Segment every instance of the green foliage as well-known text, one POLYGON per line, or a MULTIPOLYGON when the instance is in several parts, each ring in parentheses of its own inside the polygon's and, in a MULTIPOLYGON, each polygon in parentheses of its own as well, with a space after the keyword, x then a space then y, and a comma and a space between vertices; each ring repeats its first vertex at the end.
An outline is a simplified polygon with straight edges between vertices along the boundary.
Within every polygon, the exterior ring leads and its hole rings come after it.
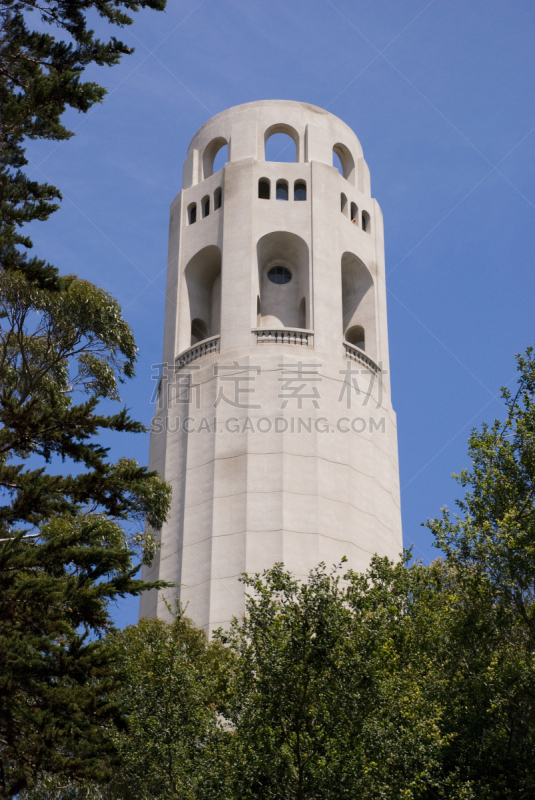
POLYGON ((472 470, 463 470, 457 478, 463 487, 468 487, 464 500, 458 503, 464 517, 452 522, 449 514, 444 512, 442 519, 429 524, 436 537, 437 545, 447 553, 449 559, 457 564, 470 566, 488 581, 500 605, 512 609, 523 621, 528 635, 535 641, 535 363, 533 348, 529 348, 524 356, 518 356, 519 386, 514 397, 507 388, 502 389, 502 395, 508 411, 505 422, 495 421, 492 426, 483 425, 481 431, 473 431, 469 441, 469 454, 473 463, 472 470))
POLYGON ((39 540, 24 540, 20 536, 3 541, 0 549, 0 728, 1 736, 0 761, 1 793, 10 797, 31 783, 36 772, 45 769, 53 773, 105 777, 106 770, 102 763, 102 726, 111 723, 124 725, 121 705, 111 697, 119 678, 117 657, 110 645, 97 636, 111 629, 107 606, 110 601, 126 594, 138 594, 145 584, 136 579, 130 552, 126 549, 122 529, 104 516, 86 515, 78 518, 58 517, 41 527, 39 540))
POLYGON ((234 798, 349 798, 411 799, 435 796, 470 798, 472 792, 457 779, 455 770, 444 776, 441 771, 442 754, 449 744, 440 727, 442 706, 422 655, 427 626, 407 615, 412 597, 422 583, 428 592, 428 578, 422 579, 423 567, 407 568, 403 563, 396 565, 375 557, 367 574, 360 576, 350 572, 343 587, 336 572, 327 573, 323 566, 311 573, 306 583, 298 583, 279 566, 246 582, 254 591, 247 601, 247 614, 242 624, 235 620, 229 633, 218 634, 236 656, 225 712, 234 730, 231 745, 233 770, 230 795, 234 798))
POLYGON ((128 675, 114 696, 129 707, 129 729, 115 734, 117 761, 115 779, 106 783, 70 782, 66 793, 46 776, 28 799, 189 797, 204 800, 284 799, 423 800, 442 798, 461 800, 523 800, 534 796, 533 752, 535 748, 532 543, 533 499, 535 362, 531 349, 519 360, 520 386, 514 397, 503 391, 509 414, 505 422, 473 432, 469 445, 474 467, 459 478, 469 490, 460 506, 464 516, 452 522, 448 514, 429 524, 446 556, 426 567, 407 558, 395 564, 375 556, 365 574, 328 572, 322 564, 304 582, 297 581, 279 565, 261 575, 243 578, 249 590, 244 620, 234 620, 228 632, 219 631, 212 646, 180 616, 173 624, 147 620, 113 638, 128 675))
POLYGON ((97 414, 97 405, 100 397, 117 398, 117 383, 132 374, 136 351, 130 327, 121 319, 119 305, 107 293, 87 282, 68 276, 61 291, 51 292, 32 285, 22 273, 0 273, 0 424, 0 484, 10 502, 0 507, 0 538, 9 536, 17 525, 38 526, 55 514, 77 514, 84 508, 122 520, 148 517, 148 522, 156 528, 161 526, 168 505, 168 492, 157 478, 131 460, 123 459, 114 465, 107 462, 107 450, 93 440, 101 429, 139 433, 144 427, 130 418, 125 410, 111 416, 97 414), (86 468, 77 475, 50 474, 42 467, 23 468, 29 456, 40 456, 46 464, 55 456, 70 459, 86 468), (76 391, 89 395, 85 402, 72 404, 76 391))
POLYGON ((101 781, 109 777, 118 756, 110 732, 125 725, 124 704, 118 694, 121 667, 116 650, 106 636, 111 630, 109 602, 149 587, 135 577, 134 554, 149 562, 156 551, 152 529, 159 529, 169 509, 170 489, 157 476, 127 457, 112 464, 98 437, 102 431, 141 433, 145 427, 130 418, 125 408, 113 414, 100 414, 99 401, 119 401, 118 386, 133 374, 137 348, 117 302, 104 291, 74 276, 60 276, 54 267, 26 254, 32 242, 20 232, 24 223, 46 219, 57 207, 58 189, 29 180, 24 173, 26 139, 64 140, 72 135, 59 120, 67 107, 84 112, 105 96, 104 88, 80 78, 88 64, 113 65, 130 49, 115 38, 103 43, 86 24, 91 11, 113 24, 123 26, 131 22, 128 12, 144 7, 163 9, 166 0, 0 0, 0 491, 0 797, 12 797, 34 784, 37 774, 48 774, 51 783, 84 778, 101 781), (37 14, 47 33, 28 27, 37 14))
POLYGON ((123 731, 109 727, 107 734, 113 741, 117 761, 113 775, 106 783, 73 781, 63 782, 49 775, 44 775, 37 787, 23 796, 28 800, 65 800, 69 798, 80 800, 110 800, 116 798, 131 800, 210 797, 222 798, 220 778, 224 781, 223 752, 230 734, 222 728, 217 711, 224 691, 224 676, 232 655, 217 642, 209 643, 204 633, 196 629, 182 614, 178 614, 171 624, 148 618, 110 637, 114 653, 122 668, 122 679, 115 692, 115 701, 128 708, 128 728, 123 731))
POLYGON ((146 620, 112 639, 129 676, 118 686, 114 697, 129 707, 130 728, 115 734, 117 760, 114 780, 105 782, 71 781, 64 790, 47 775, 24 800, 122 800, 126 798, 185 797, 200 800, 330 800, 437 800, 527 800, 535 797, 535 651, 533 639, 533 487, 535 456, 535 360, 531 349, 519 360, 519 391, 513 396, 503 391, 508 413, 506 421, 472 433, 469 447, 474 467, 459 477, 468 489, 460 518, 452 520, 447 513, 429 524, 444 555, 428 566, 411 562, 410 553, 396 564, 375 556, 365 574, 314 569, 306 581, 297 581, 279 565, 261 575, 243 578, 249 590, 245 615, 211 645, 180 616, 173 624, 146 620))
POLYGON ((448 724, 458 735, 450 757, 465 765, 467 773, 478 787, 478 798, 535 797, 535 766, 532 758, 535 747, 535 361, 532 347, 524 355, 516 357, 519 373, 518 390, 514 395, 506 388, 501 391, 507 409, 506 419, 473 431, 469 441, 472 470, 463 470, 457 479, 467 490, 464 500, 458 503, 463 515, 454 519, 444 510, 442 518, 429 522, 437 543, 446 552, 447 562, 457 571, 459 588, 455 619, 456 645, 463 672, 452 665, 448 678, 455 687, 448 715, 448 724))
POLYGON ((247 603, 247 613, 242 624, 235 620, 229 633, 218 634, 236 655, 236 666, 231 679, 226 714, 235 731, 232 744, 234 772, 232 796, 251 797, 309 797, 311 790, 324 797, 347 796, 340 793, 344 770, 339 772, 344 755, 335 744, 337 730, 342 731, 348 698, 345 669, 349 639, 349 614, 340 601, 337 578, 320 569, 311 574, 308 583, 299 584, 279 566, 261 576, 244 580, 253 591, 247 603))
POLYGON ((57 201, 62 197, 56 187, 30 180, 21 169, 28 163, 24 153, 24 139, 66 140, 73 135, 62 123, 60 118, 67 107, 86 113, 94 104, 103 100, 107 90, 93 82, 85 82, 81 79, 84 69, 91 64, 111 66, 118 63, 122 55, 134 52, 130 47, 113 37, 107 42, 98 39, 87 24, 87 12, 95 12, 109 23, 122 27, 133 22, 129 14, 145 7, 161 10, 165 8, 166 0, 23 0, 0 0, 0 181, 0 270, 22 271, 31 281, 50 289, 62 286, 56 268, 35 257, 29 259, 24 248, 32 248, 31 240, 20 232, 20 226, 33 220, 45 220, 58 208, 57 201), (40 17, 41 27, 50 26, 50 31, 32 30, 30 23, 35 16, 40 17))
POLYGON ((122 768, 109 786, 110 796, 138 800, 145 798, 194 798, 205 793, 214 780, 219 751, 225 739, 225 732, 220 729, 217 712, 223 689, 222 678, 230 655, 218 642, 209 643, 205 635, 179 614, 171 625, 158 620, 141 620, 138 626, 128 628, 115 637, 114 645, 127 675, 119 695, 129 708, 128 732, 118 732, 114 737, 122 768))

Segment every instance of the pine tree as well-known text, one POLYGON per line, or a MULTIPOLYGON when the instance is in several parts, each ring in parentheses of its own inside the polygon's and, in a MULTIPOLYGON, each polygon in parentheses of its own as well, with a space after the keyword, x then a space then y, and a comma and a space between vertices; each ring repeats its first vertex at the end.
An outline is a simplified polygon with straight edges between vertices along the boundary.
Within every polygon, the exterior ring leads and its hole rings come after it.
POLYGON ((58 207, 60 192, 52 185, 31 180, 22 172, 26 163, 24 143, 26 139, 66 140, 74 134, 61 123, 61 116, 67 107, 86 113, 94 104, 103 100, 107 90, 93 82, 82 82, 82 72, 90 64, 113 66, 118 63, 122 55, 132 53, 132 49, 114 37, 107 42, 98 39, 87 25, 87 13, 91 10, 112 24, 123 27, 133 22, 126 12, 146 7, 162 11, 167 0, 18 0, 0 0, 0 264, 1 269, 22 271, 30 279, 50 288, 58 288, 61 284, 57 269, 37 257, 29 258, 25 249, 33 247, 30 238, 20 233, 21 226, 34 220, 46 220, 58 207), (29 24, 37 14, 43 23, 50 26, 51 32, 32 30, 29 24))
POLYGON ((156 475, 126 457, 113 464, 98 438, 102 431, 137 433, 145 429, 123 409, 114 414, 101 414, 100 401, 119 401, 118 384, 133 376, 137 350, 131 330, 121 316, 120 306, 107 292, 75 276, 61 276, 53 266, 27 252, 32 243, 20 230, 25 223, 49 218, 61 196, 56 187, 31 181, 24 173, 26 139, 63 140, 73 135, 60 121, 66 107, 84 112, 106 95, 102 86, 81 80, 84 69, 91 63, 113 65, 132 50, 115 38, 103 43, 87 26, 87 14, 95 11, 108 22, 124 27, 132 21, 126 12, 145 7, 163 10, 166 0, 0 0, 0 458, 0 780, 0 796, 11 797, 33 784, 37 773, 104 780, 114 763, 114 752, 102 730, 110 725, 124 726, 124 707, 113 697, 120 678, 120 665, 104 635, 112 629, 108 606, 117 597, 137 594, 148 586, 136 578, 135 552, 149 562, 153 553, 153 537, 143 532, 144 518, 152 530, 160 528, 168 510, 170 490, 156 475), (34 31, 28 26, 36 14, 51 32, 34 31))

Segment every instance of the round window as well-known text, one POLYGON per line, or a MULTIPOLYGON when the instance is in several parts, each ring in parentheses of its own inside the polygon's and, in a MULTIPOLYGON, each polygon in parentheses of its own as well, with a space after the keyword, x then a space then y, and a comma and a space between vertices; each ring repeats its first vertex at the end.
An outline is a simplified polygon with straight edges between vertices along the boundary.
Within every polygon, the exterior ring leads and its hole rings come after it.
POLYGON ((268 277, 270 281, 276 284, 285 284, 291 281, 292 277, 292 273, 286 267, 280 266, 273 266, 268 272, 268 277))

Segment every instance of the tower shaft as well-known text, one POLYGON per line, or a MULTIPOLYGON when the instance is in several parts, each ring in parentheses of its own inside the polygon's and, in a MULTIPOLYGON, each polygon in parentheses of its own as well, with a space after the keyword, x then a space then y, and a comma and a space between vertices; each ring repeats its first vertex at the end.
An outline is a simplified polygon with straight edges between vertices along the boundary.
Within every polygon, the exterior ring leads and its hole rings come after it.
MULTIPOLYGON (((193 138, 185 161, 183 188, 171 206, 164 342, 160 387, 151 434, 150 464, 173 486, 172 511, 161 533, 161 549, 151 568, 144 569, 147 581, 158 578, 179 584, 176 590, 164 592, 168 603, 175 592, 195 623, 209 632, 244 612, 244 588, 239 575, 258 572, 280 561, 299 578, 320 562, 337 563, 345 555, 352 569, 363 570, 374 552, 396 559, 402 550, 396 422, 390 398, 382 212, 370 192, 369 174, 358 138, 342 121, 317 107, 290 101, 261 101, 232 108, 210 119, 193 138), (265 162, 265 142, 274 133, 287 133, 295 143, 296 163, 265 162), (213 175, 214 156, 224 144, 230 149, 226 165, 213 175), (332 166, 333 149, 340 159, 344 175, 332 166)), ((152 590, 141 597, 140 616, 166 616, 164 597, 152 590)))

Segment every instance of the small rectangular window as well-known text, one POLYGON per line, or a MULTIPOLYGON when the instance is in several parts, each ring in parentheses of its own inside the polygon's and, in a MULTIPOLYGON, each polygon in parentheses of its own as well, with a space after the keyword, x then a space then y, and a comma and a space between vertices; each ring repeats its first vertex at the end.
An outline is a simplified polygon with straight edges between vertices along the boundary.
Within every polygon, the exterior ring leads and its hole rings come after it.
POLYGON ((294 201, 306 201, 307 197, 306 184, 304 181, 297 181, 294 185, 294 201))
POLYGON ((258 197, 261 199, 270 199, 270 182, 266 179, 260 179, 258 187, 258 197))
POLYGON ((278 180, 276 186, 276 199, 279 200, 286 201, 289 199, 288 194, 288 185, 286 181, 278 180))

